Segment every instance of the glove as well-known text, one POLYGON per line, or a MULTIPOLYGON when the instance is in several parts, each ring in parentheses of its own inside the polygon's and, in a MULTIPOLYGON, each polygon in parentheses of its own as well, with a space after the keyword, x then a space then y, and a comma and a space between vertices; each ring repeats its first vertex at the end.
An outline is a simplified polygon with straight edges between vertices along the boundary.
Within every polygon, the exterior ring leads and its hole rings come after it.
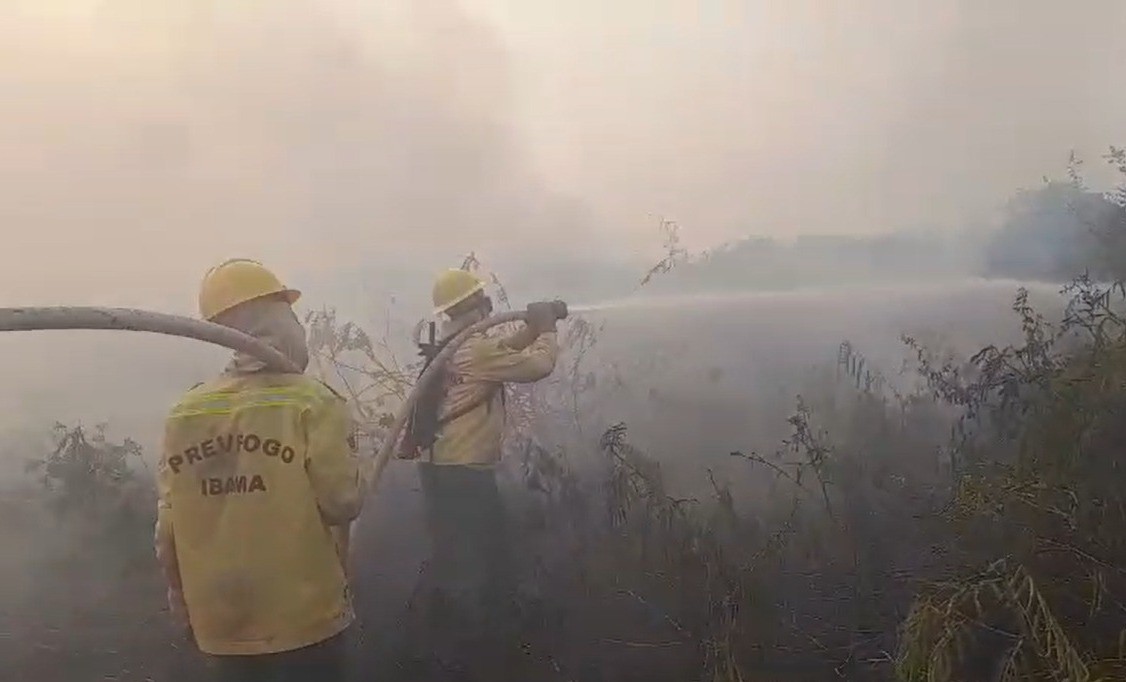
POLYGON ((556 325, 558 318, 558 308, 555 302, 547 301, 542 302, 536 302, 528 304, 526 313, 528 326, 538 333, 552 332, 556 330, 556 325))

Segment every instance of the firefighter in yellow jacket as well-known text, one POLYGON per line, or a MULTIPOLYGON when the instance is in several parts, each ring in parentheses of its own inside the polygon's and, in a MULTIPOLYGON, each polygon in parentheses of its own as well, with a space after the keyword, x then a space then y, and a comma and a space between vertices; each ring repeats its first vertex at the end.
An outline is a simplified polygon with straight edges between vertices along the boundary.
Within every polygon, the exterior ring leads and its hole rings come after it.
MULTIPOLYGON (((418 403, 404 446, 404 456, 418 457, 432 551, 424 581, 434 625, 454 628, 465 634, 479 634, 508 621, 514 588, 503 510, 493 469, 501 457, 503 431, 505 426, 504 383, 533 383, 551 375, 558 355, 555 306, 551 303, 531 304, 526 325, 510 336, 495 336, 484 333, 472 336, 456 350, 434 395, 418 403)), ((465 270, 451 270, 440 275, 433 289, 435 312, 448 318, 431 356, 447 341, 493 311, 482 280, 465 270)))
MULTIPOLYGON (((250 356, 237 352, 222 376, 189 390, 172 410, 166 421, 164 445, 158 472, 157 553, 169 585, 169 603, 173 612, 183 618, 200 650, 209 656, 218 680, 343 680, 345 661, 343 633, 354 619, 344 557, 337 542, 361 510, 365 476, 354 450, 346 402, 326 385, 303 374, 281 372, 250 356)), ((305 331, 291 307, 300 293, 288 288, 258 262, 234 259, 212 269, 203 280, 199 298, 201 317, 242 331, 273 345, 303 370, 309 360, 305 331)))

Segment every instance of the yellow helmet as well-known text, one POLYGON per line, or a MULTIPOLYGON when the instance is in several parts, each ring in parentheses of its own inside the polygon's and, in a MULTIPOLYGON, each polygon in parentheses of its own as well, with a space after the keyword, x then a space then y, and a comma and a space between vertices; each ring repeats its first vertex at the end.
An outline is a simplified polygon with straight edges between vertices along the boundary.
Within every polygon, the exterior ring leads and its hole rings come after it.
POLYGON ((451 269, 440 274, 435 282, 432 292, 432 298, 435 309, 435 314, 442 314, 460 303, 465 301, 475 294, 485 290, 485 282, 473 273, 462 269, 451 269))
POLYGON ((243 303, 259 298, 275 294, 283 294, 291 305, 300 298, 300 292, 284 286, 275 274, 256 261, 247 259, 231 259, 211 268, 204 277, 199 294, 199 310, 202 317, 207 320, 213 320, 222 313, 243 303))

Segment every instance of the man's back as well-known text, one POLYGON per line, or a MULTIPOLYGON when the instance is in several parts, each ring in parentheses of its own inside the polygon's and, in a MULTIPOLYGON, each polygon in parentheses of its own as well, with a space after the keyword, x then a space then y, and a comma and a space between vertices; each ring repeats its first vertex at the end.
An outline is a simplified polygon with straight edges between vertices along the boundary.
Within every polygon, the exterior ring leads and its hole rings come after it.
POLYGON ((342 559, 329 526, 345 524, 357 516, 362 500, 362 481, 356 456, 348 448, 349 423, 343 400, 322 383, 299 374, 258 373, 223 377, 191 389, 172 410, 166 422, 165 444, 159 472, 160 512, 158 547, 162 533, 172 542, 193 631, 200 649, 211 654, 256 654, 286 651, 319 642, 343 630, 354 619, 342 559))

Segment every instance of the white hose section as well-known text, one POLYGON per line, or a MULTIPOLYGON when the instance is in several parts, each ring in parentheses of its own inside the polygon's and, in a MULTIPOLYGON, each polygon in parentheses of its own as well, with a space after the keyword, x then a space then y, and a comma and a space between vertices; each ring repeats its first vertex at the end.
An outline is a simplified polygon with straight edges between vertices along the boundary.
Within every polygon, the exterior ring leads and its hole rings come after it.
POLYGON ((447 363, 458 348, 470 337, 493 327, 526 319, 526 311, 515 311, 497 314, 468 327, 456 335, 438 354, 422 374, 404 401, 388 434, 375 457, 369 480, 369 490, 374 491, 385 468, 399 442, 400 436, 408 420, 422 390, 437 377, 441 367, 447 363))
MULTIPOLYGON (((267 344, 238 330, 202 320, 138 309, 66 306, 49 307, 0 308, 0 331, 79 330, 105 330, 147 332, 195 339, 253 355, 278 371, 302 373, 286 356, 267 344)), ((468 338, 496 326, 527 319, 524 311, 498 314, 472 325, 456 335, 435 358, 408 394, 386 438, 375 456, 368 484, 368 492, 374 491, 408 421, 422 389, 438 376, 438 371, 468 338)), ((346 531, 338 540, 348 573, 350 534, 346 531)))
POLYGON ((253 355, 276 370, 293 373, 301 373, 300 369, 283 354, 271 346, 236 329, 197 319, 143 310, 122 308, 56 306, 50 307, 0 308, 0 331, 77 330, 109 330, 147 332, 196 339, 253 355))
MULTIPOLYGON (((268 344, 235 329, 210 322, 181 316, 136 309, 71 306, 0 308, 0 331, 79 330, 108 330, 146 332, 196 339, 253 355, 279 371, 302 373, 287 357, 268 344)), ((368 484, 370 490, 374 490, 399 441, 402 432, 423 388, 435 379, 439 370, 468 338, 499 325, 525 320, 526 314, 523 310, 497 314, 470 326, 456 335, 435 358, 406 397, 387 436, 375 456, 368 484)))

